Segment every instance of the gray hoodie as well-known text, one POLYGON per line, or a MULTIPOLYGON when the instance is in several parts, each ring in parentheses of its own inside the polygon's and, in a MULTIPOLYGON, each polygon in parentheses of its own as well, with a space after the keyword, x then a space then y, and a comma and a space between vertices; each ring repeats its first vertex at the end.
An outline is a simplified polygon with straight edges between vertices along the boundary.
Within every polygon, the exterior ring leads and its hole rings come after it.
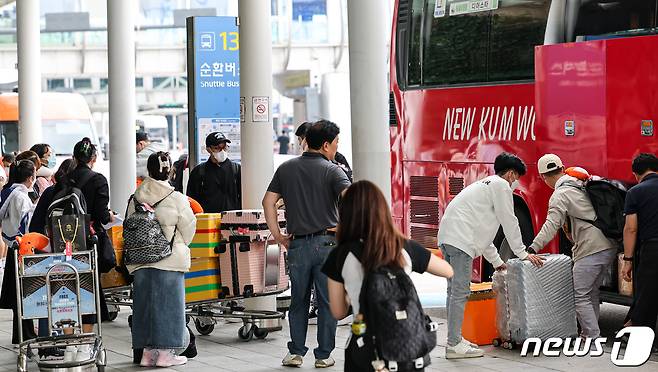
POLYGON ((569 218, 571 225, 571 232, 574 243, 573 250, 573 260, 577 261, 582 258, 608 249, 617 248, 617 244, 605 237, 601 230, 585 220, 594 221, 596 216, 593 206, 583 187, 583 183, 574 177, 565 175, 557 181, 555 189, 549 201, 548 212, 546 221, 530 246, 534 251, 539 251, 551 241, 569 218))

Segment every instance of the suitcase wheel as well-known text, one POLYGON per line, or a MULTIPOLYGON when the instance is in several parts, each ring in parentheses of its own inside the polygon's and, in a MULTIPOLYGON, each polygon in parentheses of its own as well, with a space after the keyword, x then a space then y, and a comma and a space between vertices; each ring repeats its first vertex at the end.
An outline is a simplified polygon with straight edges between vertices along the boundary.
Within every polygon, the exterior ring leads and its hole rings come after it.
POLYGON ((255 332, 255 328, 253 325, 248 327, 242 326, 238 331, 238 335, 239 339, 246 342, 250 341, 253 337, 255 332))
POLYGON ((256 327, 255 326, 254 332, 254 336, 258 339, 264 339, 268 336, 269 332, 256 327))
POLYGON ((500 347, 502 343, 502 340, 499 338, 494 338, 492 341, 492 345, 495 347, 500 347))
POLYGON ((516 344, 512 341, 507 341, 503 343, 502 347, 509 350, 513 350, 515 348, 516 344))
POLYGON ((216 324, 203 322, 199 319, 197 317, 194 321, 195 327, 196 329, 200 335, 208 335, 213 332, 215 325, 216 324))

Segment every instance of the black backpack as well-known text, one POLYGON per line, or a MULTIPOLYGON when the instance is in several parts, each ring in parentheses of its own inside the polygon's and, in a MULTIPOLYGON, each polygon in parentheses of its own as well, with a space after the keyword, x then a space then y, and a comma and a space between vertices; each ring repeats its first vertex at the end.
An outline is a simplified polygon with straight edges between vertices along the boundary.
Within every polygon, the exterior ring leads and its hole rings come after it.
POLYGON ((91 179, 94 174, 90 172, 78 181, 68 178, 63 179, 61 182, 62 187, 54 195, 52 201, 47 210, 47 217, 50 218, 57 215, 74 215, 78 214, 83 215, 87 214, 86 200, 81 190, 91 179))
POLYGON ((365 274, 359 298, 360 310, 366 324, 366 342, 374 346, 374 354, 372 360, 384 360, 391 371, 397 370, 404 371, 408 370, 421 369, 430 365, 429 353, 436 347, 438 325, 425 314, 419 299, 413 282, 403 269, 384 267, 365 274))
POLYGON ((90 231, 89 226, 90 220, 87 210, 86 200, 81 190, 88 181, 93 177, 93 173, 88 173, 77 181, 68 177, 61 181, 59 190, 54 195, 52 201, 47 209, 46 220, 46 224, 47 232, 51 241, 51 245, 54 252, 63 252, 67 243, 71 243, 74 250, 85 250, 88 244, 90 237, 90 231))
POLYGON ((619 181, 604 179, 598 179, 594 180, 590 180, 585 183, 584 189, 588 196, 593 206, 597 218, 593 221, 588 220, 584 220, 601 230, 606 237, 613 240, 620 241, 623 239, 623 232, 625 224, 624 207, 627 190, 625 186, 619 181))

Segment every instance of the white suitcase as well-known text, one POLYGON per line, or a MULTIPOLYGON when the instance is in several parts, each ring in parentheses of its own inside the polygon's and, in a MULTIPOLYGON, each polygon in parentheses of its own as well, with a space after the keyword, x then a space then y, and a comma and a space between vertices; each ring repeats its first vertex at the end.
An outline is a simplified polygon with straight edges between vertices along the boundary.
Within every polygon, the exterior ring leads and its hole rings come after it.
POLYGON ((577 335, 577 328, 571 259, 564 255, 546 255, 543 267, 537 269, 528 260, 512 259, 507 262, 507 271, 494 273, 493 282, 493 287, 497 295, 497 327, 502 340, 521 343, 527 339, 536 337, 545 340, 552 337, 565 338, 577 335))

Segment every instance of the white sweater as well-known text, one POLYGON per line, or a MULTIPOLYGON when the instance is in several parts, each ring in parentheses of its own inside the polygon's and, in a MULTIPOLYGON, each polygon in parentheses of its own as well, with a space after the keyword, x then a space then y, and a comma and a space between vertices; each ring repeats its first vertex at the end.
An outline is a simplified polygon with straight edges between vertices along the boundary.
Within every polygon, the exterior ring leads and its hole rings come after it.
MULTIPOLYGON (((196 220, 186 196, 178 192, 170 193, 175 189, 166 181, 158 181, 148 177, 142 183, 135 192, 135 198, 141 203, 147 203, 152 205, 165 198, 155 209, 155 215, 162 228, 165 237, 170 240, 176 229, 172 253, 169 257, 153 264, 143 265, 128 265, 128 269, 132 273, 136 270, 143 268, 154 268, 167 271, 188 272, 191 263, 189 246, 195 233, 196 227, 196 220)), ((130 202, 128 209, 128 215, 134 213, 134 203, 130 202)))
POLYGON ((513 192, 508 182, 499 176, 495 175, 473 183, 460 192, 448 205, 441 220, 438 236, 438 243, 451 245, 463 251, 473 258, 483 256, 495 267, 499 267, 503 262, 493 242, 499 228, 502 224, 503 231, 512 250, 521 259, 528 257, 523 243, 517 218, 514 213, 513 192))
MULTIPOLYGON (((0 207, 0 215, 3 238, 6 244, 12 244, 6 237, 13 238, 26 232, 35 206, 28 195, 30 191, 24 184, 14 184, 11 188, 11 192, 6 196, 6 200, 3 200, 0 207)), ((3 194, 7 194, 9 189, 3 194)))

